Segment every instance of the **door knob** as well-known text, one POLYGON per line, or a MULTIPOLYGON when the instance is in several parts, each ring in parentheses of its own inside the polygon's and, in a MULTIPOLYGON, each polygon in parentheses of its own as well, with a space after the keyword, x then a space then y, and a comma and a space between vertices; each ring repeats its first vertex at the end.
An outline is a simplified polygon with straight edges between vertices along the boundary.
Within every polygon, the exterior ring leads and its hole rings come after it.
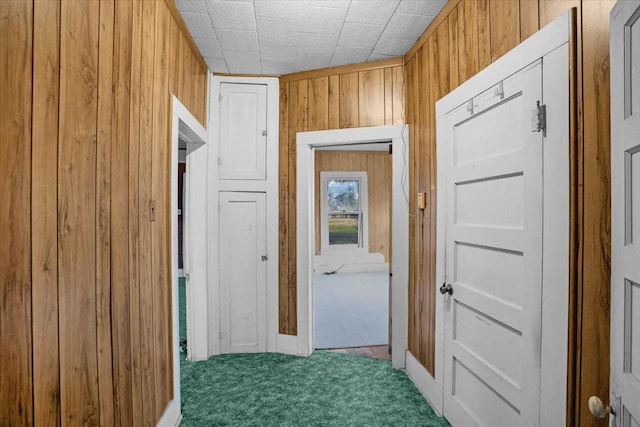
POLYGON ((451 284, 445 284, 443 283, 441 287, 439 289, 441 294, 447 294, 452 295, 453 293, 453 289, 451 284))
POLYGON ((268 256, 266 255, 264 255, 261 257, 262 261, 266 261, 268 260, 268 256))
POLYGON ((594 417, 599 418, 605 418, 609 414, 616 415, 611 406, 605 405, 599 397, 595 396, 591 396, 588 401, 588 406, 590 411, 594 417))

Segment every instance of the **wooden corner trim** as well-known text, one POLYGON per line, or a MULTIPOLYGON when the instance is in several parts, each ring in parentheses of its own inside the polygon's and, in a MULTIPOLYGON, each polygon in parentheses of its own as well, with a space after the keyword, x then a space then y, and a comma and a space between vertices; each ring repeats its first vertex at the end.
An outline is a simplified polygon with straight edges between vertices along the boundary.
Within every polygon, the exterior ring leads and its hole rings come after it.
POLYGON ((361 71, 366 71, 404 65, 404 61, 402 56, 388 59, 376 61, 338 66, 321 69, 306 71, 284 75, 280 77, 280 82, 289 82, 315 78, 361 71))

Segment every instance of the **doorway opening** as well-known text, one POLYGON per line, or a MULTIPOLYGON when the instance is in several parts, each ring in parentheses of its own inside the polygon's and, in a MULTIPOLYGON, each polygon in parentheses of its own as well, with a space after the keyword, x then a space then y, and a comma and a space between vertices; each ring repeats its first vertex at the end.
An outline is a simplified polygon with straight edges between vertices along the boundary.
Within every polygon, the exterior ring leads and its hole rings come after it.
MULTIPOLYGON (((372 146, 381 143, 388 160, 389 154, 388 147, 391 146, 390 175, 380 181, 390 184, 390 238, 384 249, 393 254, 393 260, 388 271, 384 275, 391 284, 388 296, 388 311, 393 319, 391 330, 392 365, 396 368, 404 368, 407 341, 408 249, 408 165, 408 125, 395 125, 322 131, 302 132, 297 134, 297 244, 298 354, 310 354, 317 346, 317 332, 314 283, 317 274, 337 272, 326 276, 340 276, 348 273, 351 268, 377 264, 384 265, 386 261, 381 253, 370 251, 374 237, 368 228, 369 236, 365 237, 363 231, 365 223, 360 224, 368 214, 361 204, 350 206, 349 212, 338 212, 327 207, 326 223, 330 222, 329 215, 336 215, 336 219, 343 228, 349 226, 351 231, 346 229, 343 241, 350 247, 337 253, 332 251, 334 245, 328 245, 326 254, 319 245, 320 255, 316 255, 316 242, 320 242, 321 225, 316 225, 316 218, 321 216, 319 203, 315 202, 316 189, 320 190, 320 172, 315 169, 317 152, 334 150, 339 146, 354 151, 354 147, 366 145, 372 146), (362 245, 366 239, 370 239, 368 245, 362 245), (350 218, 339 218, 341 214, 350 218)), ((339 178, 335 181, 352 181, 353 177, 339 178)), ((356 172, 365 172, 361 162, 356 172)), ((371 177, 367 177, 367 184, 371 185, 371 177)), ((341 158, 346 159, 349 155, 341 154, 341 158)), ((354 186, 353 182, 347 184, 354 186)))
POLYGON ((321 147, 315 149, 315 180, 314 203, 315 218, 314 261, 314 349, 331 350, 339 353, 386 359, 390 359, 390 324, 389 293, 390 289, 389 270, 390 259, 391 177, 391 162, 390 141, 378 143, 321 147))

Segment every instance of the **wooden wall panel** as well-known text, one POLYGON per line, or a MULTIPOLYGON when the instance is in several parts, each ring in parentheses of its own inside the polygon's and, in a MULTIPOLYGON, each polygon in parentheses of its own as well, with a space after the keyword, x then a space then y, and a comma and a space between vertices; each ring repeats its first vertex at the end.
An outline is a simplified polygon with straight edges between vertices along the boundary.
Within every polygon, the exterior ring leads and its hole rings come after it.
POLYGON ((60 425, 60 405, 58 393, 60 377, 59 368, 58 324, 57 213, 57 175, 59 83, 59 48, 60 3, 47 1, 35 1, 34 5, 33 106, 32 127, 32 168, 34 172, 31 201, 31 232, 41 238, 33 240, 32 253, 32 306, 39 308, 33 311, 33 420, 35 425, 60 425))
POLYGON ((31 306, 32 285, 31 270, 31 220, 30 195, 32 188, 30 175, 31 169, 32 63, 33 5, 27 2, 13 1, 2 1, 0 5, 0 59, 2 66, 0 81, 3 95, 0 104, 0 180, 0 233, 3 237, 3 243, 0 247, 0 363, 2 370, 0 378, 0 423, 7 425, 28 425, 33 423, 33 410, 31 306))
POLYGON ((389 262, 390 240, 389 242, 390 231, 389 227, 390 223, 389 213, 391 200, 391 160, 387 151, 315 151, 315 160, 316 164, 315 173, 315 254, 320 256, 320 188, 321 184, 320 177, 320 171, 366 171, 368 186, 368 217, 369 253, 377 252, 383 254, 385 262, 389 262))
POLYGON ((96 165, 97 98, 99 3, 91 2, 76 3, 62 2, 61 6, 60 77, 60 99, 58 165, 58 229, 59 321, 60 351, 60 395, 62 424, 78 422, 90 426, 99 423, 99 413, 97 371, 97 358, 96 299, 96 269, 95 265, 96 247, 96 215, 95 211, 96 165))
POLYGON ((490 25, 490 43, 491 61, 494 61, 517 45, 520 41, 520 19, 519 0, 501 0, 499 1, 489 1, 489 8, 490 22, 494 25, 490 25))
POLYGON ((0 259, 0 334, 1 338, 0 425, 156 425, 172 395, 171 309, 169 201, 169 141, 171 95, 175 94, 200 121, 205 123, 208 73, 170 2, 118 1, 67 2, 58 0, 0 1, 0 58, 4 72, 0 78, 8 98, 1 103, 3 133, 0 154, 0 230, 5 240, 0 259), (155 201, 155 219, 149 210, 150 201, 155 201))
MULTIPOLYGON (((390 60, 332 68, 284 76, 280 80, 280 121, 279 190, 280 194, 279 219, 279 333, 293 335, 297 334, 296 279, 296 134, 300 131, 333 129, 390 124, 400 124, 404 122, 404 105, 405 77, 401 57, 390 60)), ((349 155, 339 158, 349 168, 349 155)), ((379 246, 386 243, 377 238, 372 243, 379 246)))

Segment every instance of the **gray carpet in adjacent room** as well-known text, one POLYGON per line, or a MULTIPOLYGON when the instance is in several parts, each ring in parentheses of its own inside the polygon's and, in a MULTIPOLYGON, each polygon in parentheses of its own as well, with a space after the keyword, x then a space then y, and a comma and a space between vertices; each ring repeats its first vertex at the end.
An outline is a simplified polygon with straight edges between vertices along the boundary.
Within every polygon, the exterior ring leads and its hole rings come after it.
POLYGON ((388 331, 389 317, 388 306, 389 302, 388 293, 389 280, 388 271, 379 272, 341 273, 326 275, 320 274, 315 276, 314 284, 315 348, 320 349, 370 346, 388 344, 388 331))

